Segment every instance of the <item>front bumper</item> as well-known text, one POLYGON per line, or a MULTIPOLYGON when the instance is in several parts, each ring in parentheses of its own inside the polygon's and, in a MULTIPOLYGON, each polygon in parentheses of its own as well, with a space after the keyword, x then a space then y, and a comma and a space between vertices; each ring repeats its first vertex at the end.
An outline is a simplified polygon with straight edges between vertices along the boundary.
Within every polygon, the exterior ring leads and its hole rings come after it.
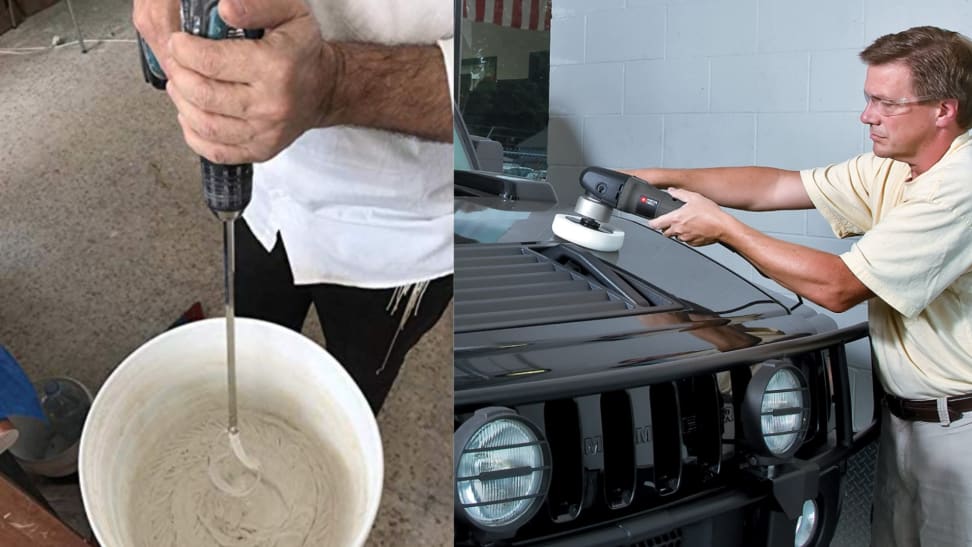
POLYGON ((750 547, 757 544, 772 547, 792 547, 800 507, 805 499, 815 499, 818 509, 818 522, 808 546, 828 546, 836 529, 842 501, 843 481, 847 459, 877 438, 878 428, 874 427, 853 440, 850 446, 830 451, 808 462, 782 470, 772 478, 753 478, 752 488, 728 490, 684 500, 674 506, 620 519, 609 524, 593 526, 563 534, 512 542, 513 546, 576 547, 676 547, 750 547))

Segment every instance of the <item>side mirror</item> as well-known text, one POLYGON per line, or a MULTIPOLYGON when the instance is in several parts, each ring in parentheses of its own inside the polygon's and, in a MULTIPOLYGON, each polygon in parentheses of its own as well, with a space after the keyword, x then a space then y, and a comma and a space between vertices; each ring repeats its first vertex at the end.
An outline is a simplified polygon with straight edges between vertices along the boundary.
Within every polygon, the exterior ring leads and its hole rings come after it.
POLYGON ((503 173, 503 149, 501 143, 487 138, 470 135, 476 155, 479 161, 479 165, 481 170, 485 171, 503 173))

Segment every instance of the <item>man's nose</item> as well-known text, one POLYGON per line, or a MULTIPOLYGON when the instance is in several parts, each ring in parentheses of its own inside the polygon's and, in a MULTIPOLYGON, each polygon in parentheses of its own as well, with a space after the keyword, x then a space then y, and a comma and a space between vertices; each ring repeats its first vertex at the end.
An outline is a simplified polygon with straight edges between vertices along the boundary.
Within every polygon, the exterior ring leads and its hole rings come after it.
POLYGON ((868 125, 876 125, 880 121, 880 117, 873 111, 872 104, 869 100, 865 105, 860 117, 861 122, 868 125))

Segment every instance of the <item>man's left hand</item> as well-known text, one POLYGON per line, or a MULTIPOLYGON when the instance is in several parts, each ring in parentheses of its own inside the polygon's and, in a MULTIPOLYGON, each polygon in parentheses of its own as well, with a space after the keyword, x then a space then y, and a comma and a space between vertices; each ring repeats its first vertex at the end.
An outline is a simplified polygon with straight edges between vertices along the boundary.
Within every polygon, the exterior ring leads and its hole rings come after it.
POLYGON ((225 0, 219 4, 220 14, 227 24, 236 28, 263 28, 266 32, 261 40, 211 40, 181 32, 173 35, 168 44, 173 62, 169 68, 167 92, 176 106, 186 142, 194 151, 215 163, 226 164, 259 162, 271 159, 308 129, 316 126, 333 90, 333 74, 327 74, 327 67, 334 67, 332 49, 322 40, 318 23, 303 0, 225 0))
POLYGON ((726 213, 714 202, 695 192, 669 187, 668 192, 674 197, 686 203, 676 210, 652 220, 648 223, 651 228, 661 231, 666 237, 673 237, 692 246, 701 246, 711 244, 721 240, 728 225, 735 220, 732 216, 726 213))

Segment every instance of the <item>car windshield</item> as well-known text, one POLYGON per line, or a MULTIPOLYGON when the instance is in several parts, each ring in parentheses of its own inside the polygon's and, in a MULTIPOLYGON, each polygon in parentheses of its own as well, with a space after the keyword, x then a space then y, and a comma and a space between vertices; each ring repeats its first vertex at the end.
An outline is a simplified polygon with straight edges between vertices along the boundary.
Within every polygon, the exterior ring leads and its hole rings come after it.
MULTIPOLYGON (((479 169, 537 180, 545 180, 547 175, 547 142, 551 0, 517 0, 502 2, 482 2, 471 0, 457 0, 456 7, 459 48, 456 106, 468 132, 478 159, 479 169)), ((459 139, 455 138, 456 169, 474 169, 459 139)))

